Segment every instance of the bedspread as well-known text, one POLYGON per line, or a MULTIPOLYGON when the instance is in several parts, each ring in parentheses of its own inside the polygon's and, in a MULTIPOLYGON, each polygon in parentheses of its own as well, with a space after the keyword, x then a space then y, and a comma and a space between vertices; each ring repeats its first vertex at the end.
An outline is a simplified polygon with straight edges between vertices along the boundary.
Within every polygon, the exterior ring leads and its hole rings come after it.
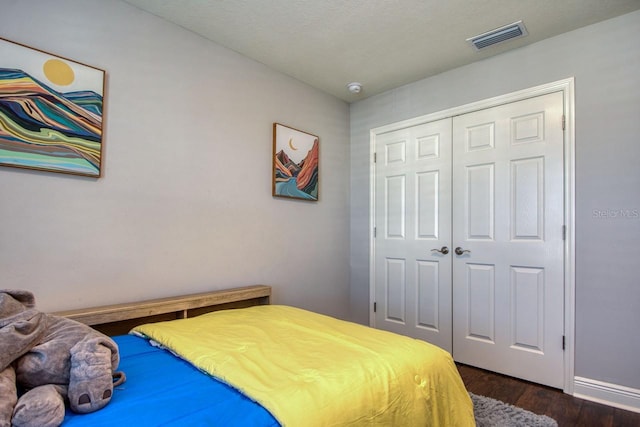
POLYGON ((392 425, 475 426, 472 404, 450 355, 442 349, 421 341, 287 306, 265 305, 243 309, 220 311, 192 318, 144 325, 132 330, 158 342, 200 369, 238 389, 267 409, 285 426, 326 426, 371 424, 392 425))

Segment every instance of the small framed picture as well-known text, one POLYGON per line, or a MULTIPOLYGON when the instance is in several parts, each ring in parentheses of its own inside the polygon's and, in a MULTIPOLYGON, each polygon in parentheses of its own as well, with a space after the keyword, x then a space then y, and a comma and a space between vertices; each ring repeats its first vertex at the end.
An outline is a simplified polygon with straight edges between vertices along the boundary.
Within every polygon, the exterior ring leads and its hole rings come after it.
POLYGON ((274 122, 273 127, 273 167, 272 196, 277 197, 282 197, 313 201, 317 201, 319 193, 319 137, 315 135, 274 122))

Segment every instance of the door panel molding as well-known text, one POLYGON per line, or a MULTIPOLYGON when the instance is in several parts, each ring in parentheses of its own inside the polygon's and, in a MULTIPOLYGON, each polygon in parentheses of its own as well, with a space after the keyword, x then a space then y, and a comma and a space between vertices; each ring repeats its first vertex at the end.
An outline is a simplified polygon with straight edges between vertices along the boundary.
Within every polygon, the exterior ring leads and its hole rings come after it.
MULTIPOLYGON (((575 319, 575 94, 574 77, 569 78, 474 102, 372 129, 370 131, 370 225, 371 223, 369 256, 370 264, 370 325, 375 327, 374 305, 375 301, 375 258, 376 166, 375 160, 376 142, 378 135, 460 115, 551 93, 561 92, 563 96, 564 121, 564 201, 563 199, 565 233, 564 238, 564 326, 565 340, 564 363, 564 392, 570 394, 574 392, 575 319)), ((524 145, 540 137, 538 132, 545 117, 533 114, 513 119, 511 127, 512 144, 524 145)), ((470 148, 479 150, 490 141, 491 127, 488 123, 487 129, 476 129, 477 134, 470 148), (484 143, 480 137, 486 135, 484 143)), ((426 138, 419 148, 425 150, 420 154, 433 153, 432 143, 426 138)), ((555 233, 555 230, 547 230, 543 232, 555 233)))

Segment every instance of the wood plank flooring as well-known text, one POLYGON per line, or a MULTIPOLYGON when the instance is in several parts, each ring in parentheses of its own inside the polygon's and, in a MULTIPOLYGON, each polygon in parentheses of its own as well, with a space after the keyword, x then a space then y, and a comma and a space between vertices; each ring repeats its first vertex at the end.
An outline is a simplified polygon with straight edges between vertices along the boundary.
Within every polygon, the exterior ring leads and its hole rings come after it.
POLYGON ((528 410, 538 414, 543 414, 553 418, 558 422, 559 427, 636 427, 640 426, 640 413, 631 412, 577 398, 566 394, 559 390, 483 370, 466 365, 456 364, 468 391, 496 399, 528 410))

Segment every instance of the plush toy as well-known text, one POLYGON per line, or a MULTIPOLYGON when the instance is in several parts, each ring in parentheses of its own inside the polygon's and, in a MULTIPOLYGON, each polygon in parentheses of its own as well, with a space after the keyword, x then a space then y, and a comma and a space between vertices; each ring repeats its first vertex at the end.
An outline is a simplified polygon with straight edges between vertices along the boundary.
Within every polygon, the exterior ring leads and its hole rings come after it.
POLYGON ((40 427, 59 426, 65 417, 65 401, 74 412, 87 413, 102 409, 111 399, 114 387, 125 381, 123 372, 115 372, 119 363, 118 345, 110 338, 81 323, 66 318, 43 313, 35 309, 35 298, 31 292, 20 290, 0 290, 0 427, 40 427))

